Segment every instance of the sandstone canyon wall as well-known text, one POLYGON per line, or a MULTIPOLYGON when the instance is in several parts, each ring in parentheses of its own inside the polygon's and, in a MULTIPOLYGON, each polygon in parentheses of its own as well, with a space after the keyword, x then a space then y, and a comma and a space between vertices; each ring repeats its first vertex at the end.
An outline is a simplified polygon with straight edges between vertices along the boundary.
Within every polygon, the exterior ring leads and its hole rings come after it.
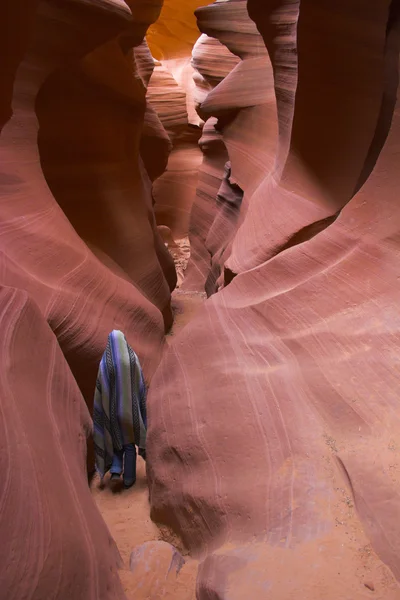
POLYGON ((147 97, 149 103, 156 111, 168 135, 172 147, 165 172, 154 182, 153 191, 154 209, 157 223, 161 232, 165 231, 164 240, 168 245, 169 251, 176 255, 178 286, 183 282, 184 271, 180 266, 185 254, 189 255, 189 242, 188 238, 190 213, 195 195, 201 156, 198 144, 200 129, 197 125, 189 122, 190 90, 183 80, 180 85, 174 75, 174 60, 170 60, 156 65, 149 84, 147 97))
MULTIPOLYGON (((2 182, 3 285, 25 289, 40 308, 56 335, 87 402, 93 394, 93 377, 110 329, 120 326, 134 343, 149 375, 154 371, 162 345, 164 324, 170 326, 169 293, 174 284, 173 266, 157 232, 151 205, 151 184, 139 154, 140 138, 139 123, 145 112, 145 89, 138 75, 132 55, 125 56, 125 45, 140 44, 150 19, 156 19, 158 11, 153 3, 144 23, 133 23, 128 7, 122 3, 82 3, 70 1, 62 8, 58 2, 39 3, 29 32, 20 43, 27 46, 24 57, 15 75, 11 119, 4 124, 0 141, 4 174, 2 182), (96 24, 92 39, 84 30, 92 18, 96 24)), ((14 25, 18 31, 22 19, 29 18, 16 12, 14 25)))
POLYGON ((270 174, 275 166, 275 153, 278 131, 272 66, 263 40, 254 23, 248 16, 246 2, 220 2, 197 10, 199 29, 204 33, 193 50, 193 64, 198 73, 196 80, 198 87, 197 101, 199 114, 206 122, 200 142, 204 155, 195 205, 192 212, 191 231, 192 254, 193 258, 188 271, 187 288, 196 287, 205 275, 207 294, 214 293, 224 282, 223 264, 231 252, 231 245, 237 229, 245 217, 250 199, 266 174, 270 174), (224 168, 227 174, 224 178, 224 168))
POLYGON ((0 222, 1 244, 0 299, 0 468, 0 523, 4 538, 0 550, 0 596, 8 599, 123 600, 118 551, 91 498, 86 475, 86 441, 91 429, 90 411, 98 363, 110 329, 121 328, 139 356, 150 386, 148 466, 152 517, 171 530, 200 562, 196 594, 199 600, 365 598, 400 599, 399 362, 399 188, 398 163, 400 124, 398 100, 399 0, 300 0, 225 0, 206 7, 206 1, 142 0, 6 0, 0 7, 1 90, 0 101, 0 222), (192 257, 183 288, 207 291, 211 298, 167 350, 164 335, 173 322, 169 296, 177 283, 176 270, 159 231, 166 224, 174 238, 185 239, 190 232, 192 257))
MULTIPOLYGON (((258 65, 257 89, 268 95, 272 67, 277 123, 273 123, 273 101, 269 109, 270 131, 277 131, 274 151, 273 138, 248 127, 234 131, 238 142, 230 144, 243 91, 237 84, 225 98, 222 93, 233 73, 251 60, 245 58, 201 101, 200 115, 211 106, 212 125, 231 162, 232 180, 245 190, 244 209, 221 244, 229 249, 220 265, 232 274, 229 285, 212 296, 166 352, 152 382, 149 400, 149 443, 150 493, 153 517, 174 530, 193 554, 203 559, 198 576, 197 599, 289 598, 365 599, 375 592, 378 598, 400 598, 399 385, 399 258, 398 159, 400 128, 398 96, 399 2, 378 0, 362 5, 356 0, 331 3, 308 0, 248 0, 248 11, 264 40, 272 64, 258 65), (237 148, 246 153, 247 167, 242 172, 237 148)), ((232 50, 248 39, 240 21, 224 32, 230 14, 243 14, 244 3, 228 0, 197 11, 201 29, 205 17, 208 32, 232 50)), ((208 210, 204 191, 192 214, 192 229, 207 250, 205 233, 218 216, 214 185, 208 210)))
POLYGON ((110 329, 121 328, 140 357, 148 381, 161 357, 165 331, 171 324, 170 292, 176 283, 175 266, 157 231, 151 197, 151 180, 164 171, 171 145, 158 117, 146 103, 146 88, 154 63, 143 41, 148 25, 157 19, 162 3, 144 0, 132 2, 130 7, 120 0, 47 0, 27 3, 8 1, 0 9, 0 36, 2 47, 0 160, 1 304, 1 473, 1 527, 6 542, 2 545, 1 596, 5 598, 94 598, 123 598, 123 591, 117 574, 118 552, 89 494, 86 470, 86 440, 91 428, 89 415, 98 365, 110 329), (150 161, 147 152, 150 139, 153 151, 150 161))
POLYGON ((194 70, 190 62, 191 49, 199 34, 194 13, 195 8, 208 2, 196 0, 187 3, 165 2, 158 21, 149 29, 147 40, 153 55, 158 60, 151 78, 147 96, 149 104, 155 109, 170 139, 172 149, 165 172, 158 178, 153 187, 153 196, 156 219, 164 240, 174 257, 177 270, 177 287, 182 284, 187 261, 190 254, 188 237, 190 215, 196 192, 198 171, 202 158, 198 145, 201 120, 196 112, 194 103, 195 85, 193 78, 194 70))
POLYGON ((20 289, 2 286, 0 293, 1 360, 0 391, 1 407, 0 430, 0 465, 2 477, 0 503, 0 523, 3 537, 0 552, 1 598, 17 600, 28 597, 34 600, 75 598, 80 599, 124 599, 117 569, 120 563, 117 548, 93 502, 88 486, 86 472, 86 437, 91 428, 91 419, 81 394, 62 353, 57 338, 51 330, 37 305, 26 292, 20 289))
MULTIPOLYGON (((215 127, 217 120, 212 117, 206 119, 206 115, 199 146, 203 154, 203 160, 199 170, 197 191, 191 212, 190 227, 191 258, 186 275, 184 286, 186 290, 204 290, 204 283, 210 271, 210 252, 207 246, 206 241, 218 211, 216 201, 217 196, 222 180, 225 165, 228 160, 228 156, 222 135, 215 127)), ((238 62, 238 58, 216 39, 204 34, 198 40, 193 50, 193 56, 192 63, 195 70, 194 79, 196 90, 194 97, 195 104, 198 110, 210 91, 224 79, 238 62)))

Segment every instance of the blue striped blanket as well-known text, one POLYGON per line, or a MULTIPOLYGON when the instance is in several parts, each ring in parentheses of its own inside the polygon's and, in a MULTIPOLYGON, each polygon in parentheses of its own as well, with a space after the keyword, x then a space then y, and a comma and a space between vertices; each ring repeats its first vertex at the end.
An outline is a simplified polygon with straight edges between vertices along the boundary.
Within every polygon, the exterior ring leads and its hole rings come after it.
POLYGON ((127 342, 124 335, 121 331, 115 330, 109 334, 107 346, 100 363, 95 390, 93 416, 93 433, 96 462, 96 469, 101 477, 111 468, 114 450, 122 450, 125 445, 133 443, 144 451, 146 440, 146 388, 142 371, 138 357, 127 342))

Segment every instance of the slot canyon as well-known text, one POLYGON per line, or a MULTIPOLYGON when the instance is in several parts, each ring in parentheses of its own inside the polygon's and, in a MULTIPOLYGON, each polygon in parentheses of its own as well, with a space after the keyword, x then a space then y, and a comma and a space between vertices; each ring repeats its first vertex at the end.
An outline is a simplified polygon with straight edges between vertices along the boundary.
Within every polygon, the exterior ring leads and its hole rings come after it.
POLYGON ((0 600, 400 600, 400 205, 400 104, 399 100, 400 0, 1 0, 0 5, 0 246, 0 530, 0 600), (138 458, 138 480, 131 489, 114 489, 95 472, 92 413, 97 371, 111 330, 120 329, 140 359, 147 387, 147 459, 138 458))

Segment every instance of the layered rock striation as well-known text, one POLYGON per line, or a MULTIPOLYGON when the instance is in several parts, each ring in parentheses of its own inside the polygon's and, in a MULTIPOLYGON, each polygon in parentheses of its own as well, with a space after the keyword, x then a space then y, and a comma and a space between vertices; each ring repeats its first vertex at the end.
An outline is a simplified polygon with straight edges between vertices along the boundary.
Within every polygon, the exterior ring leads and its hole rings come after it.
POLYGON ((278 131, 272 66, 263 40, 254 23, 248 16, 246 1, 240 2, 218 2, 196 11, 199 27, 203 33, 193 50, 193 64, 199 73, 195 79, 198 90, 198 112, 206 122, 200 144, 204 154, 203 166, 200 170, 198 191, 191 221, 191 241, 193 249, 193 259, 188 272, 187 287, 198 286, 205 278, 207 294, 215 293, 224 283, 224 263, 231 253, 231 246, 237 230, 245 218, 248 206, 254 192, 265 176, 274 170, 278 131), (235 207, 230 200, 225 201, 224 190, 219 188, 227 178, 223 175, 228 169, 230 173, 228 183, 241 189, 243 201, 235 207))
POLYGON ((81 393, 64 357, 57 339, 38 306, 24 290, 2 286, 0 290, 0 327, 1 331, 0 358, 2 367, 0 377, 0 464, 2 476, 0 503, 0 522, 3 538, 0 551, 1 565, 0 570, 1 594, 4 598, 42 600, 46 598, 121 600, 125 598, 117 572, 121 562, 115 544, 91 497, 86 474, 86 438, 91 429, 91 418, 81 393))
MULTIPOLYGON (((140 124, 145 112, 145 88, 136 70, 132 53, 125 55, 124 44, 141 43, 146 25, 134 23, 128 7, 121 3, 92 3, 68 2, 63 6, 51 1, 38 3, 31 15, 16 13, 14 26, 17 31, 21 21, 31 19, 31 28, 20 42, 26 53, 15 75, 11 117, 4 125, 0 139, 3 173, 1 180, 1 222, 3 257, 2 284, 26 290, 39 307, 55 333, 86 400, 90 403, 97 366, 109 332, 114 327, 122 328, 132 341, 149 375, 155 370, 162 346, 164 327, 171 324, 169 296, 175 277, 173 264, 157 231, 151 203, 151 183, 140 155, 140 124), (85 29, 92 20, 94 24, 92 38, 85 29)), ((156 19, 157 11, 153 3, 148 19, 156 19)))
POLYGON ((157 19, 162 4, 152 1, 131 2, 131 8, 120 0, 45 0, 28 3, 6 1, 0 10, 0 35, 2 51, 0 126, 0 221, 1 253, 0 290, 1 372, 0 383, 2 480, 0 507, 0 523, 5 536, 0 573, 2 592, 6 598, 124 598, 117 572, 118 552, 89 494, 86 467, 86 441, 91 429, 90 413, 97 369, 110 329, 122 329, 140 357, 148 382, 160 360, 165 331, 171 324, 170 292, 177 280, 173 262, 157 230, 151 199, 151 180, 164 171, 170 145, 158 117, 147 107, 145 86, 154 63, 142 42, 149 24, 157 19), (160 151, 152 156, 153 171, 146 155, 146 135, 160 151))
MULTIPOLYGON (((89 494, 86 469, 87 441, 91 428, 90 411, 98 363, 111 328, 122 329, 140 358, 150 387, 148 459, 152 516, 199 561, 197 599, 363 599, 374 593, 385 600, 398 600, 400 594, 399 363, 399 258, 398 161, 400 130, 398 83, 400 8, 397 0, 315 2, 311 0, 227 0, 204 7, 201 0, 185 3, 166 1, 161 17, 144 42, 147 29, 160 16, 161 0, 82 0, 7 0, 0 9, 0 45, 4 64, 0 77, 0 263, 0 436, 1 456, 0 524, 4 533, 0 569, 1 591, 6 598, 124 600, 118 552, 89 494), (184 285, 186 291, 207 289, 209 300, 165 352, 164 332, 172 325, 170 295, 178 279, 166 242, 175 250, 190 233, 192 255, 184 285), (195 8, 200 35, 190 64, 188 53, 198 34, 193 17, 182 27, 195 8)), ((175 593, 176 574, 187 566, 172 546, 158 542, 134 550, 131 563, 137 593, 175 593), (141 585, 149 563, 162 570, 141 585)))
MULTIPOLYGON (((233 178, 245 191, 244 208, 224 264, 235 277, 218 293, 213 295, 167 351, 154 378, 149 399, 150 434, 149 440, 152 516, 178 533, 192 553, 203 559, 198 578, 197 598, 244 598, 365 598, 373 591, 385 598, 399 598, 399 446, 400 423, 397 409, 400 378, 397 351, 400 337, 397 303, 398 292, 399 228, 397 159, 400 130, 398 97, 399 7, 398 2, 372 2, 362 11, 358 2, 322 3, 248 0, 248 10, 263 37, 271 59, 278 120, 275 156, 256 170, 251 145, 247 144, 249 162, 258 173, 257 186, 246 196, 246 179, 234 159, 234 150, 227 143, 233 178)), ((240 2, 225 2, 201 10, 215 12, 214 28, 227 21, 217 16, 239 8, 240 2)), ((258 139, 268 157, 271 138, 258 139)), ((222 125, 222 138, 227 138, 227 124, 222 125)), ((236 133, 241 141, 249 132, 236 133)))

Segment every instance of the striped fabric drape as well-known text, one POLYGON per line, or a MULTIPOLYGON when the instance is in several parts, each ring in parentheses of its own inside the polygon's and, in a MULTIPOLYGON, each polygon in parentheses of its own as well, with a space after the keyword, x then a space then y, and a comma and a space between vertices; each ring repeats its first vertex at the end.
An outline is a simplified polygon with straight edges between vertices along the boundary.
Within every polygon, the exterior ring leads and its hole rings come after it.
POLYGON ((93 432, 96 461, 96 468, 101 477, 110 469, 113 457, 114 450, 121 450, 126 444, 133 443, 141 449, 145 449, 146 437, 146 389, 142 371, 138 357, 127 342, 123 333, 117 329, 109 334, 107 346, 100 363, 96 384, 94 400, 93 419, 94 425, 93 432))

